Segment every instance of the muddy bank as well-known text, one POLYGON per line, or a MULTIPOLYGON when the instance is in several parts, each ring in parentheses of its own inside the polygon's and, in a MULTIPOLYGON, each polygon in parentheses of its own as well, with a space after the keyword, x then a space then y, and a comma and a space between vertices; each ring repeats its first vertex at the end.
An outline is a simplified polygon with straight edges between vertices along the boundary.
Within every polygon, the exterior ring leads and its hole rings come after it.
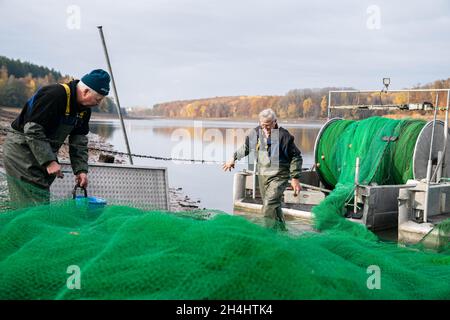
MULTIPOLYGON (((0 106, 0 128, 8 128, 9 130, 12 121, 17 117, 17 113, 15 112, 10 111, 6 108, 0 106)), ((4 165, 3 164, 3 146, 4 140, 6 136, 6 132, 2 130, 0 130, 0 166, 4 165)))
POLYGON ((205 208, 201 207, 201 201, 198 199, 192 199, 184 193, 182 187, 170 187, 169 190, 170 205, 171 211, 179 212, 180 211, 189 211, 200 210, 200 209, 204 210, 205 208))

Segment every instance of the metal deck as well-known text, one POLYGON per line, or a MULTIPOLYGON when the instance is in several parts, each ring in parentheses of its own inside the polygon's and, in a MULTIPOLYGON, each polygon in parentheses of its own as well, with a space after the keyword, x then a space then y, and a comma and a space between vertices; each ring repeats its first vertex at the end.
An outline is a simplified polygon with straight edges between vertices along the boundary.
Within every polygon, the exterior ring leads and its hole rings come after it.
MULTIPOLYGON (((98 163, 89 165, 89 180, 88 195, 102 198, 106 200, 108 204, 121 205, 126 205, 145 210, 170 210, 168 179, 167 169, 160 167, 134 166, 98 163)), ((56 179, 50 188, 52 200, 71 198, 73 189, 75 184, 72 170, 69 163, 62 163, 62 170, 65 175, 64 179, 56 179)))

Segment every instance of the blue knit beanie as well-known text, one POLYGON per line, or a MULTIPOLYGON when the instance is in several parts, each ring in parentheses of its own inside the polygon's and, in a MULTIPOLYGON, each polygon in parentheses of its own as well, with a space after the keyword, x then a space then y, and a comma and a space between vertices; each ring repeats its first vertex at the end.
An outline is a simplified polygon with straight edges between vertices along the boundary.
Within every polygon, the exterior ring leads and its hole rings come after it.
POLYGON ((104 96, 107 96, 109 92, 110 88, 109 84, 110 80, 110 75, 105 71, 101 69, 96 69, 85 75, 81 78, 81 81, 90 88, 100 94, 104 96))

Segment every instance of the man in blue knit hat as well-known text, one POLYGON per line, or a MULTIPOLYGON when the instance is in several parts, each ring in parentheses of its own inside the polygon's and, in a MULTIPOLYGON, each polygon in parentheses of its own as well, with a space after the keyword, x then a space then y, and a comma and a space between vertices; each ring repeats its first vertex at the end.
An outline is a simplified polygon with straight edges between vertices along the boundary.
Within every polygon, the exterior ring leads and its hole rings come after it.
POLYGON ((8 186, 12 205, 19 207, 45 203, 49 201, 49 188, 56 177, 63 178, 63 174, 57 158, 57 152, 68 136, 69 140, 69 153, 76 184, 82 187, 88 187, 88 142, 89 122, 91 115, 91 107, 97 106, 109 92, 110 75, 105 71, 97 68, 79 79, 62 84, 52 84, 39 89, 25 104, 20 114, 12 123, 13 132, 8 134, 4 146, 4 165, 8 180, 8 186))

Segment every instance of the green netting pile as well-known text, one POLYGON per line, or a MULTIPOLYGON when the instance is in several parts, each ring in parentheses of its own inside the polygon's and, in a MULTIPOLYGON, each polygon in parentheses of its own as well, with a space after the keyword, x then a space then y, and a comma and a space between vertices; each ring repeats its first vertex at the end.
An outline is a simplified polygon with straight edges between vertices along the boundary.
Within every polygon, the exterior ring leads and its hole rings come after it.
MULTIPOLYGON (((126 206, 110 206, 94 209, 84 201, 62 200, 50 204, 13 210, 7 208, 15 204, 4 203, 0 215, 0 299, 450 299, 450 250, 448 244, 433 252, 421 246, 402 247, 397 244, 379 241, 373 234, 361 227, 344 219, 337 205, 347 196, 339 187, 342 177, 336 175, 336 191, 315 209, 322 232, 294 235, 264 228, 241 217, 220 213, 209 219, 199 219, 195 213, 176 213, 160 211, 143 211, 126 206), (375 268, 379 270, 380 277, 376 278, 375 268)), ((383 167, 383 157, 396 151, 390 146, 381 151, 366 150, 371 154, 371 160, 383 167)), ((363 177, 369 181, 392 181, 375 170, 370 170, 363 177)), ((392 135, 402 131, 392 124, 379 133, 392 135)), ((341 167, 341 173, 351 181, 351 165, 341 167)), ((439 227, 439 232, 449 232, 449 223, 439 227)), ((360 141, 352 140, 352 149, 357 148, 360 141)), ((372 133, 366 135, 366 141, 370 140, 372 133)), ((359 126, 354 127, 355 137, 359 126)))
POLYGON ((365 240, 343 234, 308 234, 298 237, 291 237, 248 222, 244 218, 222 214, 208 220, 198 220, 160 212, 145 212, 127 207, 107 207, 100 212, 75 205, 71 201, 5 213, 0 216, 0 298, 7 299, 323 299, 450 299, 450 252, 437 253, 400 248, 393 244, 365 240), (81 270, 80 289, 68 289, 67 282, 72 273, 67 273, 69 267, 76 265, 81 270), (374 265, 381 269, 380 289, 369 289, 371 282, 369 268, 374 265))

